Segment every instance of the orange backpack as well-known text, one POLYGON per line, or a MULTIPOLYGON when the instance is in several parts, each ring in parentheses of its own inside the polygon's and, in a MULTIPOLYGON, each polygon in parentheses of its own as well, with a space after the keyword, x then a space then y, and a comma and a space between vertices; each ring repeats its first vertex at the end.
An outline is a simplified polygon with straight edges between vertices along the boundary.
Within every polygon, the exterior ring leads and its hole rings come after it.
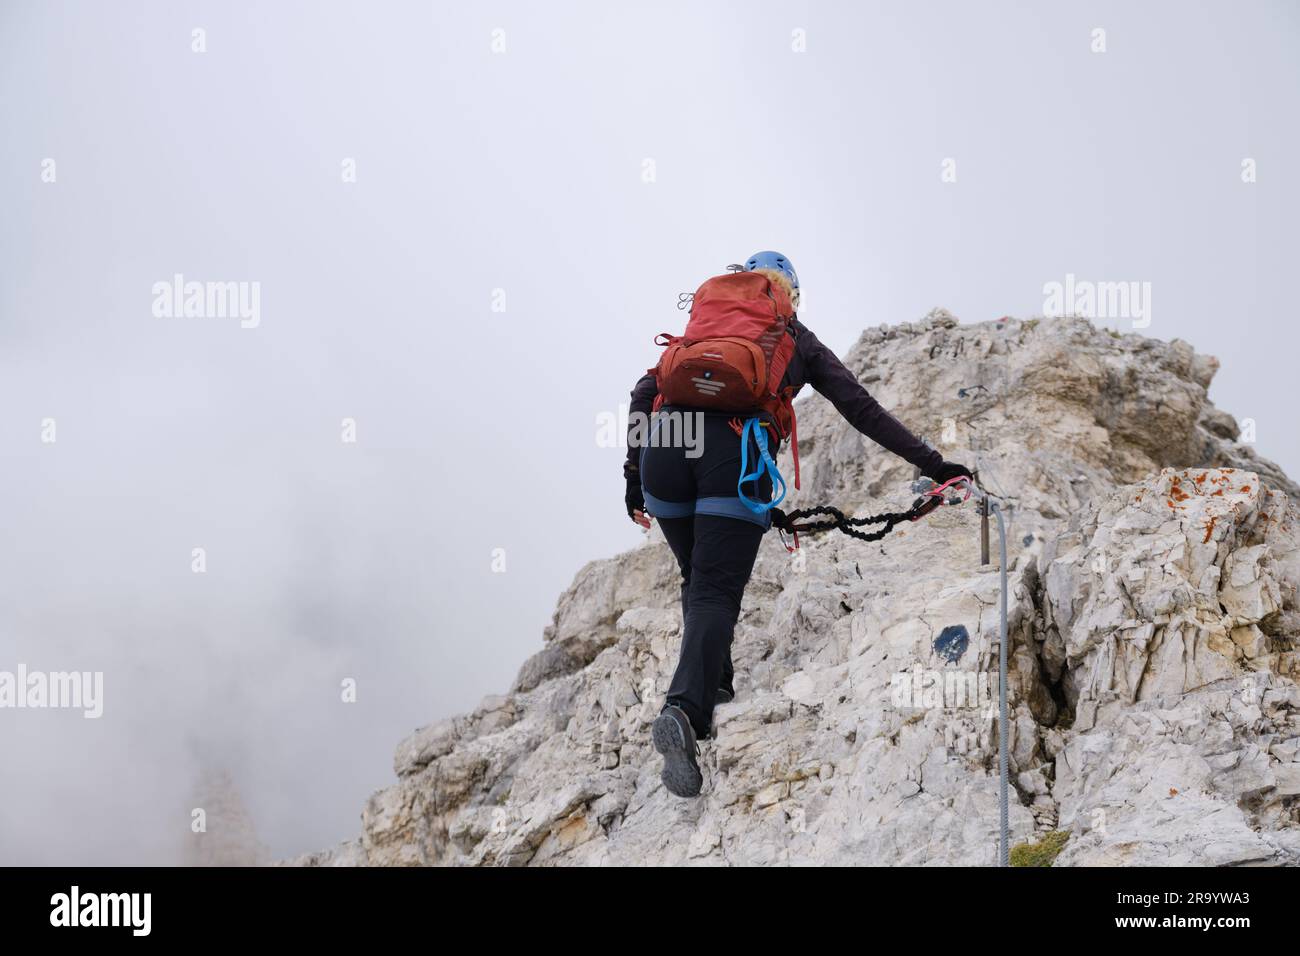
POLYGON ((793 387, 780 388, 782 379, 795 350, 793 322, 796 313, 783 287, 758 272, 736 272, 710 278, 694 293, 689 320, 681 337, 662 332, 654 341, 666 348, 653 372, 659 389, 653 409, 669 404, 709 410, 765 413, 777 440, 792 438, 796 489, 800 485, 793 387))

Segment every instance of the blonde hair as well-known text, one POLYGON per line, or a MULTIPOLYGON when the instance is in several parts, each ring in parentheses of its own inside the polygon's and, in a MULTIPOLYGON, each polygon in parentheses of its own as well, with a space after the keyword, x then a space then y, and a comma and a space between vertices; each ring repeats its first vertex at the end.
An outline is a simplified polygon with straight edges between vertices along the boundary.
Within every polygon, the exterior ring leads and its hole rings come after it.
POLYGON ((799 302, 799 290, 794 288, 788 276, 779 270, 768 268, 760 268, 753 271, 767 277, 773 282, 780 285, 786 292, 793 307, 798 308, 799 302))

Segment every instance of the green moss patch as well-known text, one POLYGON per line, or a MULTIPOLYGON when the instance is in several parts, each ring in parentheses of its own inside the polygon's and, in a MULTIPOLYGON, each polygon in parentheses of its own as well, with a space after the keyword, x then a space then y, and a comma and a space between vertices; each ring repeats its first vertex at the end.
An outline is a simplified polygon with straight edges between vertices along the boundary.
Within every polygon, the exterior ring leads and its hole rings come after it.
POLYGON ((1009 852, 1009 859, 1011 867, 1051 867, 1055 859, 1064 848, 1070 837, 1070 831, 1051 831, 1038 843, 1023 843, 1012 847, 1009 852))

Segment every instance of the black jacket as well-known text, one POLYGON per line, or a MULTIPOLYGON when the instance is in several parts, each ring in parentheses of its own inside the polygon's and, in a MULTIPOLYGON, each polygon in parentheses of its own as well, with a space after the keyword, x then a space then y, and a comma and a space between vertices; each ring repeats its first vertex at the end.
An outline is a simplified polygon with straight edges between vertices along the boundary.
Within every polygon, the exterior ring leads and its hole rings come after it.
MULTIPOLYGON (((857 380, 853 373, 805 326, 796 318, 792 323, 795 335, 796 348, 782 381, 782 387, 795 386, 797 393, 806 383, 831 402, 840 414, 864 435, 920 469, 925 475, 933 475, 942 463, 942 456, 921 441, 877 402, 857 380)), ((629 412, 649 415, 658 391, 654 374, 646 373, 632 389, 629 412)), ((630 436, 628 454, 624 469, 625 477, 630 479, 638 474, 639 447, 633 447, 630 436)))

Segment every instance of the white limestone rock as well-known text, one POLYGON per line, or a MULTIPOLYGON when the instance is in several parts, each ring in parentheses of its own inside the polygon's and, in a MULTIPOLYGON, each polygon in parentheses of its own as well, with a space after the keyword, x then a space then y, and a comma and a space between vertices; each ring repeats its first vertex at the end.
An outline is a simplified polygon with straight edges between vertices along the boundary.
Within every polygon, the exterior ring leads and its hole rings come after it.
MULTIPOLYGON (((1300 833, 1292 806, 1300 785, 1300 625, 1296 485, 1237 439, 1236 423, 1205 398, 1217 362, 1186 345, 1112 333, 1080 319, 1002 320, 965 326, 938 309, 918 323, 867 330, 845 361, 885 407, 953 459, 979 465, 985 486, 1000 497, 1009 522, 1009 721, 1013 842, 1034 840, 1058 826, 1072 834, 1056 865, 1300 863, 1300 833)), ((733 644, 738 698, 715 713, 715 737, 701 743, 702 796, 684 801, 665 792, 648 731, 668 686, 680 642, 680 597, 675 564, 658 534, 624 555, 589 563, 560 598, 542 650, 525 664, 510 693, 416 732, 397 748, 397 781, 366 804, 359 840, 293 862, 311 865, 839 864, 990 865, 997 861, 997 532, 990 566, 979 566, 978 517, 969 505, 944 509, 871 545, 833 534, 809 539, 793 558, 770 536, 760 552, 733 644), (967 628, 946 657, 934 645, 945 627, 967 628)), ((803 486, 789 507, 825 502, 863 514, 907 507, 912 468, 865 440, 815 394, 799 404, 803 486)))

